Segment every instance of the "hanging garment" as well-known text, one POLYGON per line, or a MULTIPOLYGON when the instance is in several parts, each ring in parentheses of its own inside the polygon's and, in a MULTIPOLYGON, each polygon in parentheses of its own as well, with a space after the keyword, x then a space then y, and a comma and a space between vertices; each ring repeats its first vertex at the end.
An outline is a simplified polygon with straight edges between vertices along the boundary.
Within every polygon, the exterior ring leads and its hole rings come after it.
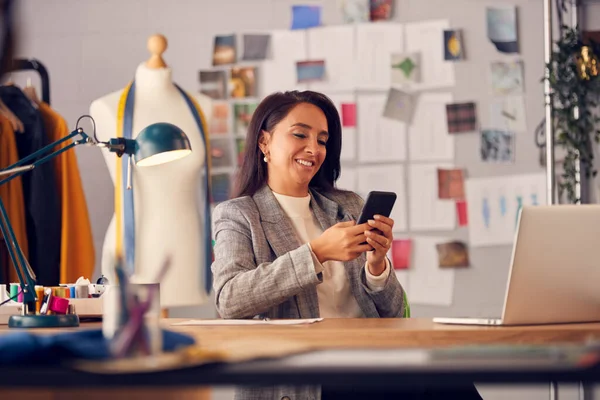
MULTIPOLYGON (((28 258, 28 245, 26 225, 24 197, 21 177, 19 176, 0 186, 0 196, 5 208, 16 239, 25 257, 28 258)), ((0 169, 4 169, 13 164, 18 162, 19 158, 16 144, 15 133, 9 120, 0 116, 0 169)), ((18 276, 11 260, 6 256, 2 265, 3 270, 0 275, 4 278, 4 283, 14 283, 19 282, 18 276)))
MULTIPOLYGON (((57 286, 60 281, 61 212, 53 163, 44 163, 22 175, 23 189, 25 204, 27 233, 29 249, 29 262, 37 278, 35 283, 45 286, 57 286)), ((1 86, 0 91, 0 97, 9 108, 23 123, 25 131, 15 135, 19 157, 21 159, 32 154, 50 143, 46 134, 43 120, 40 113, 18 87, 12 86, 1 86)))
MULTIPOLYGON (((60 283, 73 283, 81 276, 91 279, 94 272, 95 262, 95 252, 91 226, 87 205, 75 151, 72 149, 61 154, 52 160, 54 165, 59 199, 61 207, 61 240, 60 263, 60 283)), ((70 134, 67 124, 63 117, 44 102, 40 102, 39 107, 50 143, 59 140, 70 134)), ((71 143, 67 141, 57 146, 56 150, 65 147, 71 143)))
MULTIPOLYGON (((133 189, 127 190, 127 180, 129 164, 129 156, 124 156, 117 160, 117 180, 115 191, 116 239, 116 252, 118 256, 122 256, 129 271, 134 272, 135 246, 135 216, 133 196, 133 189)), ((185 100, 195 120, 203 140, 205 148, 204 179, 205 202, 204 223, 204 233, 205 259, 200 267, 204 269, 205 277, 205 288, 206 294, 210 293, 212 286, 212 278, 211 265, 213 260, 211 226, 210 199, 210 145, 205 117, 199 105, 196 100, 179 87, 175 85, 185 100)), ((134 105, 135 80, 126 87, 121 96, 117 114, 117 137, 123 137, 127 139, 132 139, 134 105)))

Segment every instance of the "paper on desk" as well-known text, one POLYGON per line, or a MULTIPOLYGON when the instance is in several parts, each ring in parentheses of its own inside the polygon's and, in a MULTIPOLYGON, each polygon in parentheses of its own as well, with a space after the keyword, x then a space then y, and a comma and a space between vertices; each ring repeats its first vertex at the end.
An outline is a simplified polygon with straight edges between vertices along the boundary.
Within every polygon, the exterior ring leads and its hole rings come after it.
POLYGON ((344 25, 340 26, 332 26, 315 28, 308 30, 308 59, 313 60, 324 60, 326 68, 326 78, 321 82, 311 82, 309 86, 311 90, 328 93, 339 91, 346 91, 353 90, 355 86, 355 48, 354 44, 355 30, 352 25, 344 25))
POLYGON ((365 199, 369 191, 390 191, 396 193, 397 198, 390 217, 394 220, 394 232, 407 231, 406 199, 406 195, 404 171, 404 166, 400 164, 389 164, 385 165, 376 165, 370 166, 362 164, 358 170, 358 179, 357 192, 365 199))
POLYGON ((370 23, 358 24, 356 28, 356 59, 357 65, 356 84, 359 89, 375 89, 388 90, 391 83, 391 76, 390 72, 392 61, 392 54, 403 53, 403 28, 402 24, 392 23, 380 22, 375 24, 370 23))
POLYGON ((411 304, 419 304, 448 306, 452 305, 454 286, 454 268, 439 268, 439 261, 436 246, 438 244, 451 241, 453 239, 440 237, 417 237, 412 238, 413 267, 407 270, 409 284, 409 290, 407 294, 411 304))
POLYGON ((278 319, 272 320, 250 319, 213 319, 189 320, 171 324, 174 326, 211 326, 244 325, 297 325, 310 324, 322 321, 324 318, 315 318, 311 319, 278 319))
POLYGON ((365 94, 358 96, 357 101, 358 127, 358 157, 360 162, 372 162, 401 161, 406 159, 406 124, 397 120, 384 117, 383 114, 386 104, 387 94, 365 94))
POLYGON ((408 176, 409 184, 409 203, 410 229, 414 231, 437 230, 453 230, 456 226, 456 207, 454 201, 438 198, 438 168, 447 169, 453 168, 450 164, 414 164, 409 166, 408 176))
POLYGON ((408 128, 409 144, 409 153, 411 161, 453 161, 455 153, 454 138, 448 131, 446 105, 452 103, 452 93, 424 93, 417 96, 416 105, 412 121, 408 128))
POLYGON ((406 43, 405 52, 410 53, 420 53, 420 81, 410 83, 409 87, 415 90, 432 89, 437 88, 455 86, 455 80, 454 63, 445 61, 444 58, 444 31, 450 28, 449 22, 445 20, 413 23, 406 24, 405 29, 405 37, 406 43))
POLYGON ((271 33, 271 56, 269 60, 264 61, 258 69, 260 74, 259 85, 261 85, 261 90, 259 94, 262 97, 278 91, 295 90, 307 90, 307 84, 297 84, 296 61, 307 61, 307 37, 306 30, 278 30, 271 33))

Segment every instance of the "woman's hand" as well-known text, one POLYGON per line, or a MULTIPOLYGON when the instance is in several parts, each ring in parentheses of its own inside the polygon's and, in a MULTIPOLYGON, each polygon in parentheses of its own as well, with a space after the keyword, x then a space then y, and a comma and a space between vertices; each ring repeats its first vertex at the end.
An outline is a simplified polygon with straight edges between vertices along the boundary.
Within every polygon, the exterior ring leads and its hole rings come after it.
POLYGON ((375 220, 369 220, 368 223, 370 230, 365 231, 364 233, 367 239, 367 243, 372 246, 373 250, 367 253, 367 260, 369 271, 373 276, 381 275, 386 268, 385 258, 391 246, 393 239, 392 229, 395 222, 391 219, 380 215, 374 215, 375 220))
POLYGON ((310 245, 314 254, 321 263, 331 260, 340 261, 347 261, 355 259, 363 252, 373 250, 370 244, 360 244, 366 242, 365 231, 369 229, 369 224, 355 225, 355 221, 348 221, 336 224, 326 230, 316 239, 310 242, 310 245))

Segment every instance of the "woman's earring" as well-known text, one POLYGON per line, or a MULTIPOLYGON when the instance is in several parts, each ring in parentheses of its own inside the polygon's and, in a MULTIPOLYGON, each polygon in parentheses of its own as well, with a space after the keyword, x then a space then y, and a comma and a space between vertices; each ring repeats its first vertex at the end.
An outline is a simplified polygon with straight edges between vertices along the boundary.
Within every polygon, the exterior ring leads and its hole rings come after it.
POLYGON ((268 161, 266 154, 263 159, 266 164, 268 161))

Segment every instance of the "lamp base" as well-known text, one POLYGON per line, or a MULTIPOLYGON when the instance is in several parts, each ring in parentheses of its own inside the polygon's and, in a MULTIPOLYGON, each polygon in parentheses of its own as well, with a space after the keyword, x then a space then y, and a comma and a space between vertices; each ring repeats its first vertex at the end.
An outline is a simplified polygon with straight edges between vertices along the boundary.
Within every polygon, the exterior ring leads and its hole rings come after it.
POLYGON ((8 324, 9 328, 49 328, 72 327, 79 327, 79 318, 77 314, 67 314, 61 315, 57 314, 55 315, 14 315, 9 318, 8 324))

